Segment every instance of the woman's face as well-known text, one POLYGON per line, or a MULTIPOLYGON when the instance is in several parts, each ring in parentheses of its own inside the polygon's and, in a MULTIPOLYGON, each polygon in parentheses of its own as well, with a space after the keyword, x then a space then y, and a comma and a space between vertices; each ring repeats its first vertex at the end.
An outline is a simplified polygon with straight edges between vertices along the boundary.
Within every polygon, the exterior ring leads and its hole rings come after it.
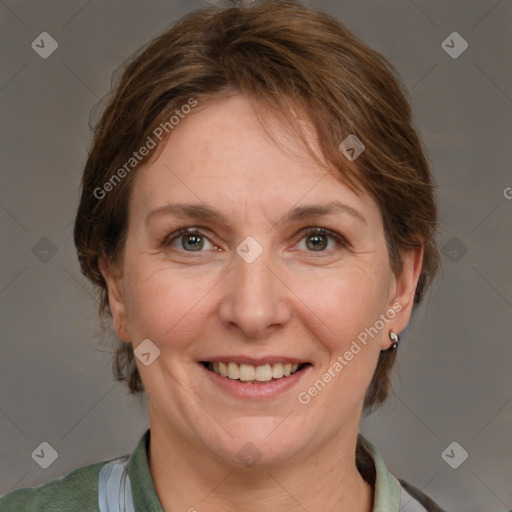
POLYGON ((171 434, 193 449, 212 453, 229 463, 260 458, 262 463, 275 463, 312 453, 329 440, 358 431, 365 392, 373 376, 380 350, 390 347, 389 329, 399 332, 407 325, 421 261, 421 249, 406 256, 403 274, 398 278, 391 272, 379 208, 368 195, 358 196, 333 175, 324 171, 276 122, 273 131, 280 145, 271 141, 259 123, 251 103, 239 95, 198 107, 175 127, 159 158, 138 171, 130 203, 129 226, 121 277, 115 277, 104 267, 115 328, 121 338, 134 344, 144 356, 136 361, 149 398, 151 426, 171 434), (282 374, 299 370, 287 377, 282 374), (188 229, 193 235, 178 231, 188 229))

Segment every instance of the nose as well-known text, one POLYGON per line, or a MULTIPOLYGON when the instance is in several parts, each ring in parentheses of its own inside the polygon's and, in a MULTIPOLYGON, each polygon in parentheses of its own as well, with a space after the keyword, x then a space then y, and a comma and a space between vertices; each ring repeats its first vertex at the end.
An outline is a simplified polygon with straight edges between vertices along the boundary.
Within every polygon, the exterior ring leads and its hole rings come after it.
POLYGON ((290 318, 290 291, 281 279, 277 270, 277 266, 272 264, 272 259, 268 252, 264 251, 255 261, 249 263, 237 254, 233 255, 232 269, 226 276, 226 280, 223 287, 223 295, 219 307, 219 316, 224 325, 230 329, 237 329, 243 333, 246 338, 261 339, 287 324, 290 318))

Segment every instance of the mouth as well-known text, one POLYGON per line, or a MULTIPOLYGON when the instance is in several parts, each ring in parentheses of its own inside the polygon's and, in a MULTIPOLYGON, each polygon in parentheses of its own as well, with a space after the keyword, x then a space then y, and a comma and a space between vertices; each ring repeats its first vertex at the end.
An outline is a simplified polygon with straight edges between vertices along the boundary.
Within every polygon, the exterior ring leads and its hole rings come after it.
POLYGON ((301 363, 279 362, 261 364, 257 366, 245 363, 238 363, 233 361, 225 362, 220 361, 216 362, 201 361, 201 364, 208 370, 223 378, 248 384, 267 384, 274 381, 284 380, 304 370, 312 364, 309 363, 301 363))

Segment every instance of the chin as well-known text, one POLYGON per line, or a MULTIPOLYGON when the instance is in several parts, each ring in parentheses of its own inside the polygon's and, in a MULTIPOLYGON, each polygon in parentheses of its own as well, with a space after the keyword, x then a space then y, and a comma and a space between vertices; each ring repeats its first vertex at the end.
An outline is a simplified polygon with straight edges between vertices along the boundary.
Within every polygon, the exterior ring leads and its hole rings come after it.
POLYGON ((237 418, 236 422, 227 426, 229 434, 225 431, 219 432, 221 439, 218 443, 209 443, 211 451, 217 454, 225 463, 238 467, 262 467, 282 464, 300 453, 311 441, 304 429, 304 426, 287 424, 288 419, 279 418, 277 422, 275 417, 255 418, 237 418))

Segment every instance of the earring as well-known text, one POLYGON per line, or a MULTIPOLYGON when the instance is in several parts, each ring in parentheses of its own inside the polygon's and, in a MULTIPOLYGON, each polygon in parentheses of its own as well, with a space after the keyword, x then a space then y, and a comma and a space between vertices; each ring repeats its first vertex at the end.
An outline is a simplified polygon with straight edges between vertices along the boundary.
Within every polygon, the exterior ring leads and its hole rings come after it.
POLYGON ((393 342, 391 346, 390 347, 391 350, 395 350, 397 349, 400 342, 400 340, 399 335, 395 333, 396 332, 390 330, 389 332, 389 336, 390 338, 393 342))

